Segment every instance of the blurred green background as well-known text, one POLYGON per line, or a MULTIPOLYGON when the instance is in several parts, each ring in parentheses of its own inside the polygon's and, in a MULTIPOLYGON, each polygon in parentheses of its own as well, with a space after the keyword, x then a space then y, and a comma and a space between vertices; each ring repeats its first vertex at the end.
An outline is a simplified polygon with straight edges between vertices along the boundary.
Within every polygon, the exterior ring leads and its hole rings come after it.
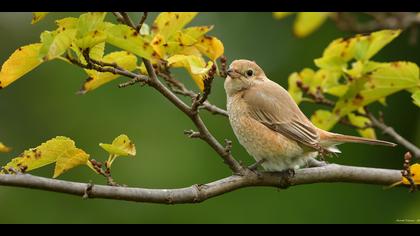
MULTIPOLYGON (((68 136, 76 141, 77 146, 87 151, 95 159, 104 160, 107 154, 98 146, 98 142, 111 142, 113 138, 122 133, 128 134, 137 145, 137 155, 134 159, 122 158, 113 165, 113 177, 120 183, 148 188, 178 188, 211 181, 228 176, 230 172, 213 150, 200 140, 190 140, 183 135, 183 130, 194 128, 191 122, 179 111, 155 91, 146 87, 133 86, 125 89, 117 89, 117 84, 127 79, 121 78, 85 95, 79 96, 75 94, 87 76, 81 69, 61 61, 53 61, 42 65, 13 84, 0 92, 0 141, 14 148, 12 153, 0 154, 0 165, 4 165, 10 159, 29 147, 34 147, 45 141, 58 135, 68 136)), ((199 204, 179 205, 172 206, 97 199, 83 200, 79 197, 56 193, 0 186, 0 223, 364 223, 395 223, 400 219, 420 219, 420 194, 409 194, 407 188, 395 188, 385 191, 381 186, 337 183, 298 186, 283 190, 265 187, 246 188, 211 199, 199 204)), ((288 75, 305 67, 315 68, 313 59, 321 56, 323 50, 333 39, 351 34, 339 31, 330 20, 308 38, 296 39, 292 33, 293 16, 280 21, 275 20, 270 13, 201 13, 190 25, 216 25, 210 33, 223 41, 228 61, 243 58, 255 60, 272 80, 286 87, 288 75)), ((55 29, 54 20, 67 16, 78 16, 78 13, 52 13, 37 25, 30 25, 32 13, 0 13, 0 61, 4 62, 13 51, 20 46, 40 41, 38 36, 44 29, 55 29)), ((373 111, 383 110, 387 123, 416 144, 420 146, 420 110, 413 105, 408 92, 401 92, 388 98, 388 106, 373 105, 373 111)), ((332 162, 351 165, 401 169, 404 151, 403 147, 389 148, 351 144, 340 147, 343 152, 338 158, 329 159, 332 162)), ((377 61, 407 60, 420 64, 420 41, 415 45, 408 44, 408 32, 404 33, 373 58, 377 61)), ((238 143, 226 118, 209 114, 203 111, 202 115, 209 128, 220 141, 226 138, 233 140, 233 155, 245 163, 250 164, 254 161, 238 143)), ((79 167, 61 176, 60 179, 104 184, 105 180, 95 174, 86 167, 79 167)), ((225 108, 225 96, 222 79, 217 78, 209 101, 225 108)), ((186 73, 181 68, 175 72, 190 88, 196 88, 186 73)), ((53 165, 33 172, 36 175, 52 177, 53 165)), ((333 131, 356 135, 354 130, 338 125, 333 131)), ((303 111, 309 116, 316 106, 309 104, 302 104, 303 111)), ((146 22, 150 24, 156 15, 152 12, 146 22)), ((131 14, 137 23, 141 14, 131 14)), ((114 21, 110 13, 106 19, 114 21)), ((390 139, 379 134, 379 138, 390 139)))

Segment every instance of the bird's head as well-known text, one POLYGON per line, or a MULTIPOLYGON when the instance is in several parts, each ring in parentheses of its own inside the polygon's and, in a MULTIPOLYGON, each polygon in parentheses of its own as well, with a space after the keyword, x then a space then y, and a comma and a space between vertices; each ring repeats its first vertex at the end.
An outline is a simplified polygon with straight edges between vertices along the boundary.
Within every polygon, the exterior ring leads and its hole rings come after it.
POLYGON ((253 61, 241 59, 242 60, 236 60, 231 63, 228 69, 227 73, 228 75, 225 81, 224 85, 226 92, 228 96, 232 96, 238 92, 248 89, 256 83, 263 82, 266 78, 263 70, 253 61))

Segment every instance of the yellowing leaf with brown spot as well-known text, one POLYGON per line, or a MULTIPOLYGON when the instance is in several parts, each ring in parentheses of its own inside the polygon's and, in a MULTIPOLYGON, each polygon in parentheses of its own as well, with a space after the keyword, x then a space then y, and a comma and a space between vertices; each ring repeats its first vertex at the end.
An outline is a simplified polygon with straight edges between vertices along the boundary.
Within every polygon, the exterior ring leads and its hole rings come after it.
POLYGON ((152 33, 155 34, 161 34, 164 39, 168 39, 176 32, 180 30, 194 18, 198 13, 196 12, 164 12, 159 14, 157 18, 155 20, 152 27, 152 33))
MULTIPOLYGON (((411 176, 413 180, 416 185, 420 185, 420 164, 417 163, 410 166, 410 168, 411 176)), ((410 182, 404 177, 403 176, 402 182, 403 184, 410 185, 410 182)))
POLYGON ((210 60, 207 65, 203 59, 203 58, 193 55, 175 55, 167 59, 167 61, 169 66, 172 67, 184 67, 188 71, 195 82, 201 91, 203 91, 204 87, 204 83, 203 81, 206 77, 213 64, 210 60))
POLYGON ((367 35, 363 35, 359 34, 351 38, 343 39, 344 38, 337 39, 330 43, 323 53, 322 57, 314 60, 316 65, 321 68, 333 70, 344 70, 347 66, 347 62, 354 58, 362 60, 366 60, 374 56, 375 54, 399 35, 401 31, 399 30, 381 30, 367 35))
POLYGON ((7 153, 5 152, 9 152, 12 150, 10 149, 12 148, 8 147, 2 143, 0 141, 0 152, 7 153))
POLYGON ((84 164, 87 162, 89 155, 84 152, 83 150, 76 148, 74 141, 66 137, 58 136, 58 137, 51 139, 35 148, 32 148, 23 152, 20 156, 15 158, 4 167, 6 171, 11 168, 15 171, 24 172, 39 168, 52 163, 58 161, 58 165, 55 169, 54 177, 56 177, 65 171, 76 166, 80 164, 84 164))
MULTIPOLYGON (((89 77, 83 85, 82 89, 80 91, 81 94, 91 91, 119 77, 121 75, 115 74, 108 72, 100 72, 93 70, 87 70, 89 77)), ((118 52, 113 52, 104 56, 101 61, 108 63, 116 63, 118 66, 130 71, 136 69, 137 63, 137 57, 131 53, 124 51, 116 51, 118 52)))
POLYGON ((49 12, 33 12, 33 16, 32 19, 31 24, 35 24, 42 20, 48 13, 49 12))
POLYGON ((107 35, 106 43, 107 42, 117 47, 133 53, 139 56, 150 60, 153 59, 159 59, 159 56, 154 50, 146 36, 142 36, 135 30, 128 26, 124 25, 117 25, 109 23, 105 23, 105 32, 107 35))
POLYGON ((151 45, 154 50, 160 57, 160 58, 164 58, 166 53, 166 51, 168 47, 168 45, 164 38, 161 34, 156 34, 151 42, 151 45))
POLYGON ((193 45, 202 53, 212 60, 213 61, 214 61, 221 56, 224 52, 224 48, 223 44, 220 40, 215 37, 208 36, 204 36, 197 40, 199 41, 193 45))
POLYGON ((298 37, 304 37, 310 34, 317 29, 324 23, 331 13, 327 12, 299 12, 295 21, 293 31, 294 29, 294 34, 298 37))
POLYGON ((6 87, 10 84, 38 66, 43 61, 39 57, 39 51, 42 46, 41 42, 36 44, 32 44, 21 47, 14 52, 7 60, 2 66, 0 74, 0 89, 6 87))

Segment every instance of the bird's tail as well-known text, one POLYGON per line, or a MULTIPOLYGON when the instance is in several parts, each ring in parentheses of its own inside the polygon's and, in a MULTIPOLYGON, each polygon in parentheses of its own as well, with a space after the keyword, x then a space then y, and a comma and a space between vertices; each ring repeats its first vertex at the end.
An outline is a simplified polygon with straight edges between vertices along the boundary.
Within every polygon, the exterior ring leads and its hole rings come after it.
POLYGON ((398 145, 396 144, 391 142, 366 138, 359 137, 347 135, 338 134, 324 131, 321 135, 320 139, 326 141, 326 143, 334 144, 349 143, 359 143, 373 145, 378 145, 394 147, 398 145))

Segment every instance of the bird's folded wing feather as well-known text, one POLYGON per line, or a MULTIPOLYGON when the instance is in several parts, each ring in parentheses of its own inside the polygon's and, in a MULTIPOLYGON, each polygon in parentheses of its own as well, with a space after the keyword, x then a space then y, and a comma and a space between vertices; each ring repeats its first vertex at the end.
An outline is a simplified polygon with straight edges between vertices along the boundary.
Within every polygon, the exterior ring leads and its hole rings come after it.
POLYGON ((315 127, 300 110, 297 105, 285 89, 271 81, 270 81, 262 86, 257 85, 252 88, 248 89, 244 95, 245 102, 247 103, 250 116, 274 131, 279 133, 302 144, 316 149, 319 145, 319 136, 315 127))

